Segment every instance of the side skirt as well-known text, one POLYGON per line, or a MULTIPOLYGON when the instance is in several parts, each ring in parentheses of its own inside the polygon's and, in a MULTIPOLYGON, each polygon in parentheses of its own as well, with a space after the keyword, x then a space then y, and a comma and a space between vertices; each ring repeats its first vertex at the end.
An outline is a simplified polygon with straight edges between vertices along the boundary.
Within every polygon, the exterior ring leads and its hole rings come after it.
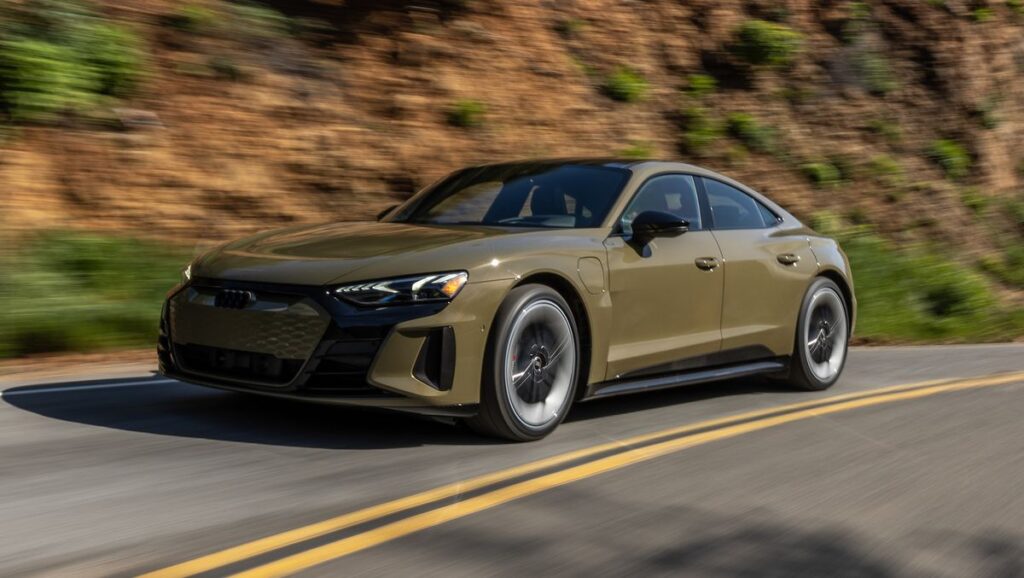
POLYGON ((643 391, 650 391, 697 384, 755 375, 774 373, 785 370, 788 366, 787 358, 774 359, 740 363, 707 369, 693 370, 662 375, 631 378, 602 382, 590 385, 584 400, 603 398, 643 391))

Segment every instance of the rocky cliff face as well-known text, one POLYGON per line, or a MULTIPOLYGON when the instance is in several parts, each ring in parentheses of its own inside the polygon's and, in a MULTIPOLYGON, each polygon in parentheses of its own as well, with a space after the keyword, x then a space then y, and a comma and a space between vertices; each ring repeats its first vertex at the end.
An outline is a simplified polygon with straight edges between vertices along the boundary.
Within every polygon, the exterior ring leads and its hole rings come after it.
POLYGON ((954 248, 966 259, 1021 244, 1024 137, 1024 19, 1020 1, 667 1, 506 2, 497 0, 272 2, 270 10, 212 0, 189 2, 130 0, 100 4, 101 16, 131 29, 142 39, 145 53, 138 85, 132 95, 88 111, 38 123, 20 123, 6 129, 0 166, 7 229, 74 226, 103 227, 157 236, 219 238, 290 222, 365 218, 460 165, 523 157, 622 154, 687 160, 725 172, 776 198, 802 217, 872 225, 895 242, 928 241, 954 248))

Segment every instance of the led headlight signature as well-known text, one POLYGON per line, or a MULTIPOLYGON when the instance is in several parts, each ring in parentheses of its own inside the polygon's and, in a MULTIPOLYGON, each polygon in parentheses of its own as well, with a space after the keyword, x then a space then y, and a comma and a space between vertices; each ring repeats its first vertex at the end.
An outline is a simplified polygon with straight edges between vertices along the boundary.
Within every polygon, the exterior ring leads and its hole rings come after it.
POLYGON ((357 283, 338 287, 333 291, 336 296, 358 305, 386 305, 446 301, 453 299, 461 290, 469 278, 465 271, 422 275, 357 283))

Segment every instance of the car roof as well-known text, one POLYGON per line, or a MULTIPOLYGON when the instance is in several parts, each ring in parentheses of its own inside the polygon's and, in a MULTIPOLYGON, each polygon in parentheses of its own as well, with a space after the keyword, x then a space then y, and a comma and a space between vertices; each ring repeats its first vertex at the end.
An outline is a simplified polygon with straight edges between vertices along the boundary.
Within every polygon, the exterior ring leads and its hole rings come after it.
POLYGON ((718 174, 699 166, 677 161, 650 159, 642 159, 622 157, 565 157, 563 158, 550 158, 528 159, 479 164, 477 167, 526 165, 539 166, 567 166, 571 165, 584 166, 600 166, 612 168, 621 168, 635 170, 643 169, 664 170, 675 170, 713 175, 718 174))

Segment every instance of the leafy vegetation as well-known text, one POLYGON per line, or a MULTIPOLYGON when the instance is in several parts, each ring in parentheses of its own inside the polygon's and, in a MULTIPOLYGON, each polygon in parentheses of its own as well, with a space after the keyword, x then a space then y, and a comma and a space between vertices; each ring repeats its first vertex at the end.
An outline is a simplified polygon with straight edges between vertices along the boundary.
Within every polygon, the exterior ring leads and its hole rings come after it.
POLYGON ((484 121, 484 117, 486 113, 486 105, 478 100, 468 99, 456 101, 447 114, 448 121, 451 125, 464 128, 471 128, 481 126, 484 121))
POLYGON ((950 179, 960 179, 968 176, 971 164, 971 157, 965 148, 957 142, 949 139, 940 139, 933 142, 929 148, 928 154, 945 172, 950 179))
POLYGON ((698 106, 690 106, 682 112, 684 126, 682 137, 682 146, 689 152, 700 155, 704 153, 708 147, 722 136, 723 132, 722 123, 708 109, 698 106))
POLYGON ((633 159, 647 159, 652 158, 654 151, 650 143, 634 141, 627 147, 621 150, 619 154, 620 156, 633 159))
POLYGON ((4 312, 4 323, 0 324, 0 358, 41 352, 62 351, 82 351, 118 347, 151 346, 155 342, 161 302, 165 294, 178 280, 180 271, 188 260, 189 253, 149 242, 87 233, 49 232, 42 234, 13 254, 7 254, 0 262, 0 307, 4 312))
POLYGON ((986 341, 1006 339, 1024 335, 1024 312, 1001 308, 984 276, 965 269, 944 256, 922 247, 899 250, 865 226, 845 228, 834 214, 826 213, 815 216, 814 225, 819 231, 839 237, 850 260, 855 280, 859 310, 856 335, 863 339, 889 341, 986 341))
POLYGON ((106 99, 127 96, 142 74, 142 44, 136 35, 126 28, 105 21, 86 6, 70 1, 59 8, 52 6, 37 6, 31 3, 0 7, 0 104, 15 122, 47 122, 65 113, 83 113, 97 106, 106 99))
POLYGON ((883 53, 873 50, 869 50, 859 53, 855 60, 855 64, 858 75, 867 91, 876 95, 882 96, 896 89, 898 85, 888 60, 883 53))
POLYGON ((717 82, 714 77, 704 74, 693 74, 688 77, 686 90, 689 95, 695 98, 702 99, 715 93, 717 89, 717 82))
POLYGON ((891 143, 898 143, 902 141, 902 131, 898 122, 884 118, 876 118, 868 122, 867 127, 872 133, 882 136, 891 143))
POLYGON ((782 24, 756 19, 745 21, 736 32, 736 41, 733 46, 734 52, 749 64, 757 66, 785 66, 791 63, 801 47, 803 39, 801 34, 782 24))
POLYGON ((903 184, 904 176, 904 171, 902 166, 897 160, 886 154, 875 155, 869 162, 867 166, 872 177, 888 187, 898 187, 903 184))
POLYGON ((261 39, 270 39, 285 36, 291 33, 293 25, 290 19, 281 13, 274 9, 255 2, 241 2, 233 5, 234 16, 237 20, 236 28, 243 31, 251 37, 261 39))
POLYGON ((771 153, 775 145, 775 131, 771 128, 760 124, 754 116, 746 113, 732 113, 727 118, 727 129, 730 134, 745 144, 750 150, 763 153, 771 153))
POLYGON ((976 7, 971 13, 972 18, 976 23, 980 23, 985 22, 991 20, 994 16, 994 10, 990 7, 976 7))
POLYGON ((966 207, 976 214, 981 214, 987 207, 989 203, 989 198, 983 195, 974 187, 969 187, 961 190, 961 200, 966 207))
POLYGON ((817 187, 821 188, 837 186, 842 179, 842 175, 839 169, 829 161, 818 161, 803 164, 800 168, 806 177, 817 187))
POLYGON ((639 72, 627 67, 618 67, 608 76, 603 87, 606 94, 613 99, 624 102, 635 102, 641 100, 646 96, 648 89, 648 82, 639 72))
POLYGON ((217 20, 217 16, 215 12, 204 5, 196 2, 188 2, 178 8, 176 11, 164 18, 165 24, 183 31, 195 34, 203 33, 211 28, 217 20))

